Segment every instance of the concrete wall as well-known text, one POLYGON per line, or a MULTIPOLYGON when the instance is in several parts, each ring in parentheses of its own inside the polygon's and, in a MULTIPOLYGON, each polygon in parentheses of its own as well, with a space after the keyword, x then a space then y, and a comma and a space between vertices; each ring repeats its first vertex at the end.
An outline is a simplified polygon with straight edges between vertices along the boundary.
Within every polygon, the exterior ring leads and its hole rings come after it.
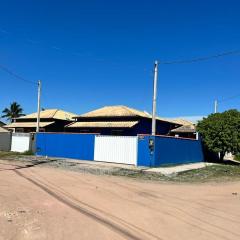
MULTIPOLYGON (((138 137, 137 166, 143 166, 154 167, 167 165, 200 162, 204 161, 202 145, 200 140, 184 139, 172 137, 156 136, 143 135, 138 137), (149 147, 149 143, 152 143, 152 147, 149 147)), ((86 160, 94 160, 94 154, 95 134, 62 133, 36 133, 36 154, 41 156, 58 157, 86 160)), ((124 152, 124 149, 119 149, 115 142, 114 148, 112 147, 113 152, 111 154, 111 158, 104 157, 96 160, 113 162, 126 163, 125 159, 117 161, 120 154, 118 151, 124 152)), ((109 151, 110 141, 106 146, 102 144, 102 151, 109 151)), ((127 149, 125 154, 129 154, 130 150, 124 145, 127 149)), ((115 139, 112 135, 111 138, 115 139)))
POLYGON ((81 134, 61 133, 36 133, 36 153, 37 155, 53 157, 58 157, 78 159, 87 160, 94 160, 94 143, 95 135, 91 134, 81 134))
POLYGON ((157 136, 139 136, 138 147, 138 166, 149 166, 154 167, 167 165, 182 164, 189 163, 200 162, 204 161, 203 149, 202 148, 201 140, 184 139, 171 137, 157 136), (153 148, 149 147, 149 142, 153 142, 153 148))
POLYGON ((0 151, 10 151, 11 147, 11 133, 9 132, 2 132, 4 133, 0 133, 0 151))

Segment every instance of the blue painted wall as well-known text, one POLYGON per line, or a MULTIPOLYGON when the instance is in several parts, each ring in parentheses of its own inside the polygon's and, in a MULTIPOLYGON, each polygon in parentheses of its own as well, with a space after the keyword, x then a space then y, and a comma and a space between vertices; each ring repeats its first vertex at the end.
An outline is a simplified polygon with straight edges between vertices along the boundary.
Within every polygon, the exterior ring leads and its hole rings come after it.
POLYGON ((78 134, 56 133, 36 133, 36 150, 37 150, 36 154, 42 156, 57 157, 70 158, 86 160, 94 160, 94 144, 95 134, 78 134))
POLYGON ((137 165, 140 166, 152 166, 154 165, 153 161, 154 155, 153 152, 152 154, 149 148, 149 139, 153 137, 150 136, 139 136, 138 139, 138 154, 137 165))
POLYGON ((191 140, 178 138, 174 138, 158 136, 145 136, 139 138, 138 143, 138 166, 147 166, 154 167, 166 165, 180 164, 189 163, 200 162, 204 161, 204 157, 203 152, 202 145, 200 140, 191 140), (152 152, 149 148, 149 139, 153 139, 154 143, 154 148, 152 152))
MULTIPOLYGON (((142 166, 155 167, 164 165, 179 164, 198 162, 204 161, 204 159, 201 141, 176 138, 172 138, 159 136, 151 136, 139 136, 138 141, 138 166, 142 166), (154 141, 154 147, 151 151, 149 147, 149 140, 154 141)), ((36 133, 36 143, 37 155, 44 156, 69 158, 87 160, 94 160, 94 148, 95 134, 82 134, 60 133, 36 133)))

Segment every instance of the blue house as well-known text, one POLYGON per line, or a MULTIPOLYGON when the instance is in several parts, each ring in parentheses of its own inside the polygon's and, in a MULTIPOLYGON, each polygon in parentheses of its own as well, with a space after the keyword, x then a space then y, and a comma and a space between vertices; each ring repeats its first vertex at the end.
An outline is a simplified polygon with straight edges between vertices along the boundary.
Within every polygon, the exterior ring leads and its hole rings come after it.
MULTIPOLYGON (((88 133, 96 133, 104 135, 119 135, 132 136, 140 134, 151 134, 152 117, 149 113, 140 111, 129 107, 120 105, 121 106, 106 106, 102 108, 74 117, 76 120, 76 122, 70 124, 65 127, 65 131, 69 132, 88 133)), ((166 119, 157 117, 156 122, 156 135, 167 135, 173 129, 182 125, 171 120, 166 119)))

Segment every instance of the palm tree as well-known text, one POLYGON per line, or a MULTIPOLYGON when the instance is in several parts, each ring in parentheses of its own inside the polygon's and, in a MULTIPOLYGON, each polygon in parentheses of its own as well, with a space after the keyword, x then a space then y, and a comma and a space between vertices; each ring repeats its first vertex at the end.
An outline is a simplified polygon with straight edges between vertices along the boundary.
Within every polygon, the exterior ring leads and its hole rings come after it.
POLYGON ((23 116, 26 114, 23 114, 23 110, 20 105, 21 104, 16 103, 18 102, 14 102, 10 104, 10 108, 6 108, 1 112, 5 115, 2 115, 2 118, 8 118, 6 119, 10 121, 14 118, 21 117, 19 116, 23 116))

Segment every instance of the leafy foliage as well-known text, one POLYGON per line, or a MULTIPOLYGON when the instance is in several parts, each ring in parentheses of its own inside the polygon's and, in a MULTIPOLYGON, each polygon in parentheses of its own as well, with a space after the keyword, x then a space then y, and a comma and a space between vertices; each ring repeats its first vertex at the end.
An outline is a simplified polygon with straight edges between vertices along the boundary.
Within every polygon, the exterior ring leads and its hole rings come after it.
POLYGON ((20 104, 16 103, 18 102, 14 102, 10 104, 10 108, 6 108, 1 112, 3 113, 2 118, 8 118, 6 119, 10 121, 14 118, 21 117, 19 116, 23 116, 26 114, 23 114, 23 110, 20 105, 20 104))
POLYGON ((240 153, 239 153, 235 156, 235 160, 240 161, 240 153))
POLYGON ((220 152, 220 159, 223 160, 224 154, 230 152, 237 155, 240 151, 240 112, 236 110, 229 110, 222 113, 211 114, 206 118, 199 122, 197 126, 197 130, 201 135, 203 139, 203 142, 208 149, 216 153, 220 152))

